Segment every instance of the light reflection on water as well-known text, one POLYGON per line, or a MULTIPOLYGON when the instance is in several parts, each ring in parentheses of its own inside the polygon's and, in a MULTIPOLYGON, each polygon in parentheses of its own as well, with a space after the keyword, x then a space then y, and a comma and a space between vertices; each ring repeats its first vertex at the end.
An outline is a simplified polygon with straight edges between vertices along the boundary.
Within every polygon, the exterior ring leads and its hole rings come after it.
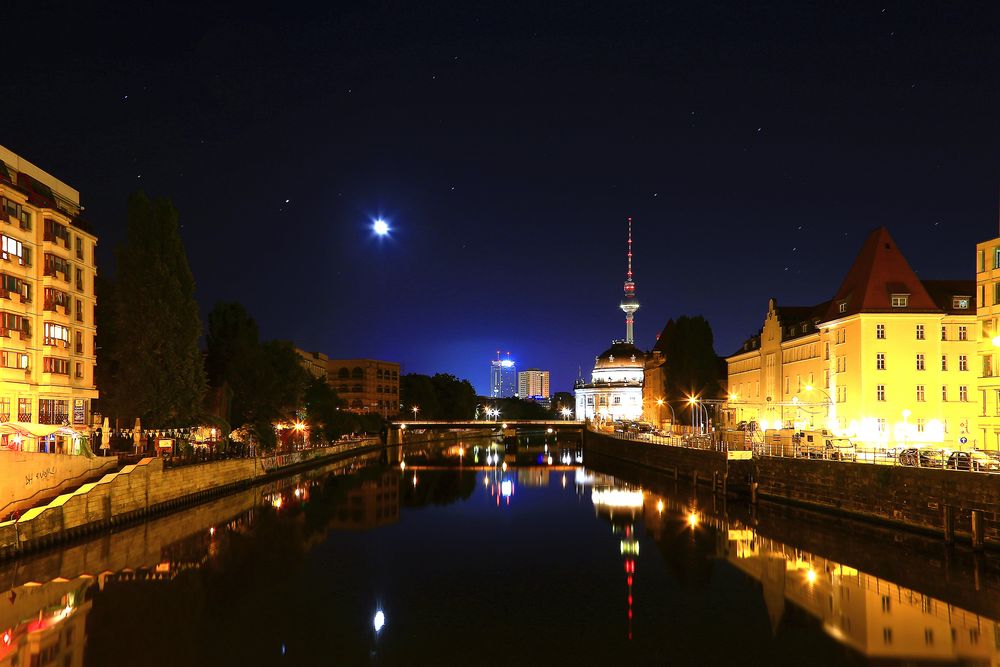
POLYGON ((0 567, 9 588, 0 601, 0 667, 33 665, 194 664, 317 664, 321 656, 336 664, 432 664, 462 664, 479 641, 471 629, 492 628, 510 644, 505 653, 514 663, 531 664, 625 656, 637 664, 672 654, 676 664, 702 664, 743 658, 787 662, 799 654, 820 663, 941 661, 1000 664, 1000 631, 995 620, 759 533, 748 522, 685 492, 658 492, 579 465, 575 448, 554 446, 554 464, 537 465, 537 451, 500 452, 495 463, 483 465, 488 447, 464 443, 443 448, 414 448, 289 479, 83 543, 0 567), (722 630, 738 645, 730 652, 707 645, 722 630), (729 628, 690 629, 695 621, 716 616, 729 628), (445 645, 429 635, 434 628, 455 633, 445 645), (840 646, 844 653, 829 652, 821 638, 840 646), (384 625, 372 630, 377 609, 384 625), (725 617, 719 603, 736 610, 725 617), (690 609, 691 622, 676 616, 690 609))

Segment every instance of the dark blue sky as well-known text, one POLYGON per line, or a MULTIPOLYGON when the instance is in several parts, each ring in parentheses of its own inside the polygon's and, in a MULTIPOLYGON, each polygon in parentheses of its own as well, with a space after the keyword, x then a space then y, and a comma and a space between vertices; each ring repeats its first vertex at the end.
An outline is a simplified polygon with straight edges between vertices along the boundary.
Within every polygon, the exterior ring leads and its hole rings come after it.
POLYGON ((975 242, 996 235, 1000 145, 1000 54, 993 3, 656 2, 649 3, 473 2, 452 3, 121 3, 20 3, 4 10, 9 63, 1 80, 0 141, 79 189, 101 239, 105 271, 123 230, 125 201, 135 187, 175 200, 204 312, 219 300, 241 300, 258 320, 263 334, 336 355, 399 359, 407 372, 454 372, 486 391, 489 360, 496 349, 510 350, 520 365, 552 369, 553 390, 569 389, 577 370, 625 332, 618 305, 624 280, 625 217, 635 220, 635 276, 638 292, 637 343, 648 348, 668 317, 703 313, 714 326, 717 352, 727 354, 760 325, 770 295, 787 304, 830 298, 869 229, 885 224, 923 278, 972 278, 975 242), (395 227, 391 241, 375 243, 366 226, 380 212, 395 227))

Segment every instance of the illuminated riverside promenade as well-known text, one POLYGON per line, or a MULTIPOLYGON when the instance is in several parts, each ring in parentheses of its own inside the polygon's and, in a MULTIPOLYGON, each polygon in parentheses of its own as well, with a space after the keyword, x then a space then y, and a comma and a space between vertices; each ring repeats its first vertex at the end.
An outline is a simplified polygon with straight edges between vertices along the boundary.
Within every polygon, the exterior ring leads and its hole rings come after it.
POLYGON ((0 618, 9 641, 0 649, 0 664, 31 664, 32 655, 86 665, 167 664, 463 664, 481 648, 483 629, 503 624, 503 651, 481 664, 590 664, 621 659, 637 664, 758 664, 858 664, 870 660, 885 664, 930 660, 998 661, 994 637, 999 610, 1000 570, 993 556, 905 534, 900 541, 873 539, 872 528, 757 511, 662 475, 624 465, 587 468, 577 440, 562 438, 504 444, 481 439, 408 445, 395 451, 372 453, 231 495, 107 535, 3 564, 1 594, 11 602, 0 618), (726 627, 727 642, 714 641, 718 627, 726 627), (379 610, 382 626, 373 634, 372 621, 379 610))

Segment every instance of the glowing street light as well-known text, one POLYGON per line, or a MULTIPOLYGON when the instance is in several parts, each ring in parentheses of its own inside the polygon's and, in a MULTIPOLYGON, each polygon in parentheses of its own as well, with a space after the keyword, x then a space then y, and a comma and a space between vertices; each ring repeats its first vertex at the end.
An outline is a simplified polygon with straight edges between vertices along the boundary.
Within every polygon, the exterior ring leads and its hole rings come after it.
POLYGON ((411 408, 414 416, 414 420, 416 420, 417 414, 419 410, 419 408, 418 406, 414 406, 411 408))
POLYGON ((388 223, 382 218, 379 218, 373 221, 372 228, 376 235, 382 237, 387 236, 390 230, 388 223))
POLYGON ((563 408, 561 411, 563 418, 568 420, 572 414, 572 411, 568 408, 563 408))
POLYGON ((373 627, 376 634, 378 634, 385 625, 386 621, 385 615, 383 611, 380 609, 376 611, 373 621, 373 627))

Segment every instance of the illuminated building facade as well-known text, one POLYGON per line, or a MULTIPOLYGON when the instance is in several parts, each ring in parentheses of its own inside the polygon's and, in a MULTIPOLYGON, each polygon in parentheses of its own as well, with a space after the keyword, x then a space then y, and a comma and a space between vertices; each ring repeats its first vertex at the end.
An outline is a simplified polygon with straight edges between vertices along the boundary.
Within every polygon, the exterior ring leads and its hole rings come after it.
POLYGON ((509 351, 506 358, 502 358, 498 349, 496 359, 490 361, 490 396, 494 398, 505 398, 514 397, 518 392, 518 375, 515 362, 510 357, 509 351))
POLYGON ((1000 313, 1000 237, 977 244, 976 300, 978 325, 976 331, 978 357, 976 367, 981 372, 978 383, 978 394, 980 405, 978 422, 979 438, 983 449, 1000 450, 1000 329, 997 324, 1000 313))
POLYGON ((632 272, 632 255, 631 218, 628 218, 627 271, 623 298, 619 306, 626 314, 626 338, 622 341, 616 341, 596 358, 590 381, 578 380, 575 387, 576 411, 576 419, 625 420, 639 420, 643 413, 643 383, 646 354, 633 345, 633 333, 634 313, 639 309, 632 272))
POLYGON ((399 379, 401 367, 400 363, 367 359, 329 359, 327 375, 329 384, 336 390, 339 398, 347 402, 348 410, 358 413, 376 413, 386 417, 399 415, 399 379))
POLYGON ((296 347, 295 352, 299 355, 301 365, 312 377, 326 379, 328 374, 329 360, 326 354, 318 352, 309 352, 296 347))
POLYGON ((771 298, 763 328, 727 359, 730 395, 727 413, 733 421, 755 421, 762 428, 825 428, 870 446, 899 446, 937 442, 953 448, 976 445, 976 312, 973 300, 976 285, 971 281, 922 280, 917 277, 884 227, 871 232, 833 299, 808 307, 783 307, 771 298))
POLYGON ((550 371, 535 369, 528 369, 518 373, 518 396, 523 399, 543 400, 550 398, 550 371))
MULTIPOLYGON (((0 275, 0 422, 14 421, 50 425, 66 424, 84 430, 91 422, 91 402, 99 396, 94 381, 96 324, 95 319, 96 239, 82 219, 79 192, 0 145, 0 241, 3 245, 0 275)), ((25 449, 39 446, 25 443, 25 449)))

